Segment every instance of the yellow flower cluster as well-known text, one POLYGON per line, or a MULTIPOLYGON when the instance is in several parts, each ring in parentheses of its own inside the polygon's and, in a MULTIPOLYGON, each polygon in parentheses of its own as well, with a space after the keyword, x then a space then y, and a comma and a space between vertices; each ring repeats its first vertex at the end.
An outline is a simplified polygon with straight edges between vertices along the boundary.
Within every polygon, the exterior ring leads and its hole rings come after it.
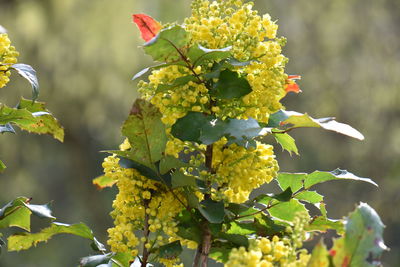
POLYGON ((14 46, 11 46, 11 42, 6 33, 2 33, 1 35, 0 33, 0 88, 4 87, 9 81, 9 77, 11 74, 10 70, 9 70, 11 65, 17 63, 17 58, 19 55, 14 46))
POLYGON ((272 267, 276 266, 295 267, 306 267, 310 258, 310 256, 305 249, 294 253, 299 256, 291 260, 288 252, 293 251, 293 248, 287 240, 281 240, 278 236, 274 236, 271 240, 267 238, 262 238, 250 241, 250 245, 248 249, 241 247, 237 249, 235 247, 230 253, 228 262, 225 263, 224 267, 272 267))
MULTIPOLYGON (((149 82, 139 81, 139 91, 144 99, 150 100, 152 104, 158 107, 163 116, 162 119, 163 123, 169 125, 173 125, 177 119, 185 116, 188 111, 202 111, 209 102, 208 90, 203 83, 191 81, 183 84, 174 85, 175 80, 191 74, 187 68, 181 66, 174 65, 155 70, 154 70, 149 77, 149 82)), ((202 67, 198 67, 196 71, 200 72, 202 67)))
POLYGON ((257 188, 263 184, 268 183, 276 176, 279 168, 273 152, 273 146, 257 142, 257 148, 245 148, 236 144, 232 144, 226 147, 225 145, 227 141, 226 138, 223 138, 215 144, 213 151, 213 167, 216 172, 216 181, 218 184, 219 191, 231 202, 236 203, 242 203, 248 200, 249 194, 256 188, 257 188))
MULTIPOLYGON (((113 203, 114 210, 111 214, 114 219, 114 227, 108 229, 109 237, 108 243, 114 252, 131 252, 134 257, 138 254, 140 244, 149 249, 167 244, 169 241, 169 236, 176 236, 177 229, 177 222, 173 219, 183 208, 182 204, 177 200, 176 195, 184 202, 184 198, 179 191, 170 191, 163 185, 155 181, 149 179, 143 176, 135 169, 126 169, 119 166, 119 159, 114 156, 109 156, 104 160, 103 165, 105 175, 114 179, 119 191, 113 203), (135 231, 140 230, 145 230, 146 227, 149 232, 149 236, 141 238, 135 235, 135 231)), ((125 142, 120 148, 126 149, 130 148, 129 143, 125 142)))
POLYGON ((296 267, 306 267, 311 256, 308 254, 307 250, 301 248, 306 238, 306 234, 305 227, 308 223, 309 217, 307 213, 298 212, 292 226, 293 227, 288 227, 287 231, 290 235, 287 237, 280 238, 277 236, 273 236, 271 240, 265 237, 251 240, 248 249, 241 247, 237 249, 235 247, 230 253, 228 262, 225 265, 225 267, 271 267, 275 266, 296 267))

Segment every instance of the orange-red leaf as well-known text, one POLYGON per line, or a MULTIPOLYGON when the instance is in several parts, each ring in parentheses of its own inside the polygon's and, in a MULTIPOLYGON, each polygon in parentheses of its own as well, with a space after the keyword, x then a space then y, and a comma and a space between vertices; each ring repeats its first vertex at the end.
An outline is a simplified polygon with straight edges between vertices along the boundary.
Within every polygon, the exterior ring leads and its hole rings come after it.
POLYGON ((286 93, 292 92, 296 93, 300 93, 301 91, 300 87, 298 86, 294 80, 301 79, 301 76, 299 75, 288 75, 288 77, 287 82, 285 88, 286 93))
POLYGON ((147 42, 149 41, 156 36, 161 29, 161 24, 148 15, 142 14, 133 14, 132 17, 133 17, 133 21, 138 27, 141 33, 141 37, 147 42))

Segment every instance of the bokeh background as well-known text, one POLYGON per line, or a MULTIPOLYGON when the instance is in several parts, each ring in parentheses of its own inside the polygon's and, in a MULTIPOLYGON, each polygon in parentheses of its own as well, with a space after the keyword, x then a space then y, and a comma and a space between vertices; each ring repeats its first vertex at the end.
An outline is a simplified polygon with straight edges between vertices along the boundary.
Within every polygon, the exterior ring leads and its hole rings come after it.
MULTIPOLYGON (((122 140, 119 130, 136 96, 136 83, 130 80, 133 74, 151 63, 150 58, 143 55, 138 31, 131 21, 131 13, 146 13, 163 22, 182 21, 190 12, 190 0, 113 0, 0 0, 0 24, 7 28, 14 44, 21 53, 20 61, 32 65, 37 70, 41 88, 40 100, 47 102, 50 109, 66 129, 65 143, 60 143, 48 136, 38 136, 20 132, 15 135, 5 134, 0 137, 0 157, 9 167, 0 177, 0 205, 20 195, 32 197, 34 203, 41 204, 54 200, 53 209, 58 221, 67 223, 84 222, 90 226, 102 243, 106 241, 106 229, 113 224, 109 214, 116 189, 107 189, 100 192, 92 186, 91 179, 102 174, 101 163, 104 155, 98 151, 115 148, 122 140)), ((349 123, 364 133, 366 139, 362 142, 317 129, 299 129, 294 133, 301 155, 291 157, 277 146, 276 150, 282 171, 310 172, 316 170, 332 170, 339 166, 363 177, 371 177, 380 185, 379 189, 359 182, 331 182, 318 188, 326 195, 329 217, 339 218, 347 214, 360 201, 366 202, 376 209, 387 227, 384 235, 391 252, 383 255, 384 266, 400 266, 400 148, 400 0, 259 0, 255 4, 262 13, 267 12, 280 24, 279 33, 289 39, 283 53, 290 58, 286 73, 302 75, 301 86, 303 93, 299 95, 290 95, 284 100, 288 110, 306 112, 315 117, 336 116, 338 121, 349 123)), ((88 242, 77 237, 57 236, 46 245, 40 244, 37 248, 17 253, 1 253, 0 267, 55 267, 76 266, 79 258, 92 253, 88 242)), ((11 105, 17 104, 20 94, 30 98, 29 85, 20 77, 13 75, 11 84, 0 91, 1 101, 11 105)), ((44 222, 34 221, 34 229, 43 226, 44 222)))

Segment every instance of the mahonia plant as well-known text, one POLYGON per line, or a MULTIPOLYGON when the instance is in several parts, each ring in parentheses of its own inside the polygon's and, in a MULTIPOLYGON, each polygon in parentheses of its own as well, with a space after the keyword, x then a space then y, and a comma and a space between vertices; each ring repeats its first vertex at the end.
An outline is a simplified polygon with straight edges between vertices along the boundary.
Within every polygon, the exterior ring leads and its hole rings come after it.
MULTIPOLYGON (((181 24, 171 23, 163 25, 145 14, 134 14, 133 18, 146 42, 143 46, 144 51, 159 63, 139 72, 132 79, 144 78, 138 82, 139 97, 135 102, 122 128, 122 135, 126 138, 119 150, 107 151, 111 154, 103 161, 104 175, 94 179, 94 184, 100 188, 116 185, 119 191, 113 203, 114 226, 108 230, 111 253, 95 262, 120 266, 151 266, 148 264, 162 264, 166 266, 183 266, 179 257, 184 247, 195 251, 193 266, 207 266, 209 258, 229 266, 380 266, 379 257, 386 248, 382 240, 383 225, 375 211, 363 202, 345 219, 335 220, 328 218, 323 196, 310 188, 325 181, 349 179, 376 184, 368 178, 360 178, 345 170, 317 171, 309 173, 281 173, 271 144, 266 143, 266 136, 273 136, 280 145, 290 153, 299 154, 295 142, 288 132, 299 127, 322 128, 362 140, 363 135, 348 125, 337 122, 332 118, 315 119, 306 114, 285 110, 280 101, 290 92, 300 93, 300 89, 295 80, 301 76, 285 74, 285 69, 288 59, 281 53, 287 39, 277 36, 278 25, 268 14, 260 15, 253 8, 253 3, 239 0, 193 0, 192 15, 181 24), (328 250, 322 240, 311 253, 303 248, 303 243, 328 230, 335 230, 341 237, 336 239, 332 248, 328 250), (251 194, 256 188, 273 181, 277 182, 282 192, 251 194), (311 213, 309 206, 317 207, 319 214, 311 213)), ((94 266, 87 259, 82 266, 94 266)))

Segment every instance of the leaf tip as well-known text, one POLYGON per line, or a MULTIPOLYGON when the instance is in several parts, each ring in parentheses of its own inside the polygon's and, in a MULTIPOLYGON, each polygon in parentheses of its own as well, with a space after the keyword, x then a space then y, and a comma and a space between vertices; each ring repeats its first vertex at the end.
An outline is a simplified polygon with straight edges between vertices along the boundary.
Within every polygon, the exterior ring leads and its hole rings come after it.
POLYGON ((132 17, 133 21, 137 26, 140 30, 142 39, 147 42, 154 38, 159 32, 161 29, 161 24, 155 20, 151 17, 145 14, 133 14, 132 17))

